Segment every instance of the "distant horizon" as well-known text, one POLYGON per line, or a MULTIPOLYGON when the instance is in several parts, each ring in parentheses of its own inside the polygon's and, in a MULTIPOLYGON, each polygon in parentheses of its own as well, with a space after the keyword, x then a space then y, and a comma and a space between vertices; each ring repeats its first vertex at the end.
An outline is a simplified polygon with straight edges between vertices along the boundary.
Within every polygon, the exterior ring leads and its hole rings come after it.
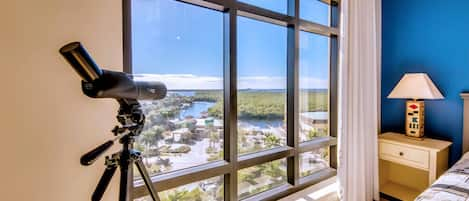
MULTIPOLYGON (((192 91, 220 91, 224 89, 168 89, 167 91, 187 92, 192 91)), ((288 89, 238 89, 238 91, 278 91, 283 90, 281 91, 285 91, 288 89)), ((329 89, 327 88, 312 88, 308 89, 300 89, 300 91, 303 90, 322 90, 326 91, 329 89)))
MULTIPOLYGON (((134 79, 142 81, 158 81, 164 83, 169 90, 218 90, 223 89, 223 77, 219 76, 199 76, 191 74, 134 74, 134 79)), ((238 77, 238 90, 251 89, 286 89, 286 77, 274 76, 245 76, 243 77, 238 77)), ((329 81, 325 79, 320 79, 312 77, 306 77, 302 76, 299 80, 300 88, 305 89, 301 86, 314 86, 314 88, 305 88, 308 89, 327 89, 329 85, 329 81)))

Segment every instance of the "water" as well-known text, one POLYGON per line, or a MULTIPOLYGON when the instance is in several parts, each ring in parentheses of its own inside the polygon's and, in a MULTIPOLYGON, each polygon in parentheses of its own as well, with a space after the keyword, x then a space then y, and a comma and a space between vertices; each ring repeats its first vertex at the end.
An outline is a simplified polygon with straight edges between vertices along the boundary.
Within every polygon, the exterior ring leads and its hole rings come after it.
MULTIPOLYGON (((201 117, 201 113, 209 111, 207 110, 216 104, 214 102, 198 101, 194 101, 191 106, 185 109, 180 111, 179 118, 183 119, 188 116, 192 116, 195 118, 199 118, 201 117)), ((239 124, 244 127, 247 127, 261 129, 268 129, 274 127, 274 128, 283 126, 284 122, 283 120, 239 120, 239 124)))
POLYGON ((182 119, 187 116, 192 116, 195 118, 200 118, 202 112, 207 112, 209 108, 215 105, 215 102, 196 101, 194 102, 193 102, 191 106, 181 111, 179 115, 179 118, 182 119))
MULTIPOLYGON (((180 111, 179 118, 183 119, 188 116, 192 116, 195 118, 199 118, 201 117, 201 113, 209 111, 207 110, 216 104, 214 102, 198 101, 194 101, 191 106, 185 109, 180 111)), ((266 129, 274 127, 282 127, 285 121, 281 120, 239 120, 239 124, 244 127, 254 127, 260 129, 266 129)))

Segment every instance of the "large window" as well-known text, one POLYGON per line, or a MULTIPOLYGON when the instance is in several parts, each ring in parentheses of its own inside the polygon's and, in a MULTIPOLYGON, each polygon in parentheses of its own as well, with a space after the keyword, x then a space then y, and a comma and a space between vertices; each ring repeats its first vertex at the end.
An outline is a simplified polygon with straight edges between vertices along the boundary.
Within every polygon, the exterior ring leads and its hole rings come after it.
POLYGON ((243 154, 250 153, 286 145, 286 114, 286 64, 287 54, 286 50, 287 40, 287 29, 284 27, 243 17, 238 17, 238 38, 237 43, 238 55, 237 59, 238 63, 237 71, 238 77, 238 89, 237 93, 238 111, 238 153, 243 154))
POLYGON ((145 127, 135 146, 137 149, 141 150, 150 174, 157 174, 190 167, 221 159, 223 135, 223 42, 223 17, 222 13, 171 0, 135 0, 133 4, 134 10, 132 18, 133 73, 144 74, 148 77, 152 77, 165 83, 169 91, 167 97, 160 101, 143 101, 142 103, 146 118, 145 127))
MULTIPOLYGON (((255 0, 125 0, 124 48, 127 71, 164 82, 168 89, 168 96, 162 100, 141 102, 146 117, 145 128, 133 146, 143 153, 143 161, 162 200, 258 200, 278 198, 335 175, 336 161, 336 96, 338 37, 338 9, 336 1, 300 0, 259 1, 255 0)), ((134 200, 150 200, 138 172, 134 169, 134 200)))
POLYGON ((299 104, 300 120, 299 125, 300 141, 308 141, 320 137, 329 136, 328 130, 329 130, 329 78, 329 37, 301 31, 300 33, 299 74, 299 104))

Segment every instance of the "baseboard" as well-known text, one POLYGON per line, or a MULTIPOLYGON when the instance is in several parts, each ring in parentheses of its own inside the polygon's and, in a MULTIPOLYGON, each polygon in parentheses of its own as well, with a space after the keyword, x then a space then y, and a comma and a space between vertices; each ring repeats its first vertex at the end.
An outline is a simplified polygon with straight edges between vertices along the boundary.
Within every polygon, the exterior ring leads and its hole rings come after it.
POLYGON ((380 198, 383 198, 389 201, 401 201, 403 200, 398 199, 384 193, 380 192, 380 198))

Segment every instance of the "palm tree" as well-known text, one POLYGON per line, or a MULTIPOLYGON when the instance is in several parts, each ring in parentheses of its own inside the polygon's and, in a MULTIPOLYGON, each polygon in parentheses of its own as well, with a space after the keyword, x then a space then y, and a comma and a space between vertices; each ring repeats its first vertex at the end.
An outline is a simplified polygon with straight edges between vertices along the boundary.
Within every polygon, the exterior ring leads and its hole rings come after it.
POLYGON ((317 137, 322 137, 327 136, 328 132, 327 129, 323 129, 313 128, 308 132, 307 137, 308 139, 306 140, 311 140, 317 137))
MULTIPOLYGON (((141 137, 140 139, 141 143, 145 145, 146 146, 144 152, 142 152, 148 156, 150 156, 150 153, 152 153, 151 148, 152 146, 156 146, 156 151, 158 148, 158 141, 164 138, 163 137, 162 133, 164 132, 164 129, 160 126, 156 125, 146 130, 141 133, 141 137)), ((158 153, 157 153, 158 155, 160 154, 158 153)))
POLYGON ((317 137, 319 137, 319 132, 317 128, 313 128, 308 132, 307 137, 308 139, 306 140, 311 140, 317 137))
POLYGON ((209 147, 213 148, 215 144, 219 142, 220 138, 219 133, 215 130, 213 128, 213 127, 209 129, 209 136, 210 140, 209 143, 209 147))
POLYGON ((157 125, 154 126, 142 132, 142 142, 148 146, 147 148, 149 148, 152 146, 158 146, 158 141, 162 139, 163 139, 162 132, 163 134, 164 130, 161 126, 157 125))
POLYGON ((179 201, 183 200, 188 192, 189 191, 185 190, 179 191, 180 190, 175 190, 174 193, 170 194, 167 195, 167 200, 170 201, 179 201))
POLYGON ((280 146, 280 138, 277 137, 271 133, 267 133, 266 135, 266 139, 265 137, 264 142, 267 148, 271 148, 275 147, 280 146))
POLYGON ((280 161, 275 161, 265 164, 263 171, 263 174, 268 175, 272 178, 273 181, 279 181, 279 179, 285 177, 285 171, 280 168, 280 161))

